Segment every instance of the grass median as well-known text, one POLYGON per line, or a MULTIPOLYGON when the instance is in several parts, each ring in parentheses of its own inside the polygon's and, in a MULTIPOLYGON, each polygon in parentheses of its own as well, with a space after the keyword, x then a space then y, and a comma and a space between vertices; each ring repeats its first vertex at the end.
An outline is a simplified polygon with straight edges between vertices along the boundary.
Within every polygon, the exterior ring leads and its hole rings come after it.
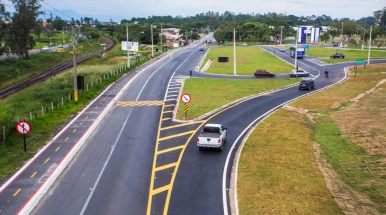
MULTIPOLYGON (((258 69, 263 69, 267 70, 276 74, 282 74, 287 73, 294 68, 280 59, 272 55, 266 51, 258 47, 254 46, 248 47, 237 47, 236 49, 237 57, 236 55, 237 63, 237 75, 253 75, 254 71, 258 69)), ((209 59, 213 59, 209 69, 205 72, 209 73, 220 74, 227 74, 234 75, 233 64, 234 59, 233 56, 233 47, 210 47, 209 52, 203 62, 202 68, 209 59), (229 62, 223 63, 218 62, 218 57, 229 57, 229 62)))
POLYGON ((386 66, 373 65, 365 70, 359 69, 356 77, 351 77, 346 81, 338 85, 289 104, 296 112, 283 109, 276 112, 263 121, 251 135, 246 143, 241 155, 238 174, 238 194, 240 214, 294 213, 307 214, 371 214, 386 213, 386 207, 386 148, 385 143, 386 135, 386 66), (320 145, 320 152, 315 149, 320 145), (323 160, 318 162, 318 156, 323 160))
MULTIPOLYGON (((276 89, 298 82, 298 79, 269 79, 247 80, 214 79, 194 78, 186 79, 184 84, 183 93, 191 94, 192 100, 189 104, 188 118, 193 119, 233 101, 241 98, 276 89)), ((183 105, 179 105, 176 118, 182 119, 184 114, 183 111, 183 105)))
MULTIPOLYGON (((336 48, 326 48, 314 46, 310 46, 310 49, 306 49, 305 52, 307 56, 311 56, 318 57, 323 62, 329 63, 350 62, 350 61, 354 62, 354 60, 361 59, 367 60, 368 58, 368 50, 348 50, 336 48), (342 53, 346 56, 345 57, 344 59, 335 58, 337 59, 330 59, 330 56, 336 53, 336 49, 338 49, 338 53, 342 53)), ((386 58, 386 52, 384 51, 371 51, 370 54, 371 59, 379 59, 386 58)))

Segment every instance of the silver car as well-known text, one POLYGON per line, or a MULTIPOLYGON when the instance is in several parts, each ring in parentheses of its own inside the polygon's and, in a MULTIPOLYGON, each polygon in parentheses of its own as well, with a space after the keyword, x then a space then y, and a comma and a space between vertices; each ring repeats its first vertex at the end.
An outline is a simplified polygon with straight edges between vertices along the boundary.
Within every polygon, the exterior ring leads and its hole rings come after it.
POLYGON ((306 77, 310 76, 310 73, 307 72, 301 69, 296 70, 298 71, 294 70, 292 70, 289 74, 290 77, 306 77))

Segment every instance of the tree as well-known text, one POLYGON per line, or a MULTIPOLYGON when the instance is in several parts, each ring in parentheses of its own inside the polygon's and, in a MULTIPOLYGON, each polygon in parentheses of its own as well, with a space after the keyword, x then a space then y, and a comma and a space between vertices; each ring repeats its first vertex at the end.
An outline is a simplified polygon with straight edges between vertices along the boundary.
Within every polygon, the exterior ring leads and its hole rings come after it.
POLYGON ((330 38, 330 34, 328 32, 324 32, 320 37, 321 40, 325 42, 328 42, 330 38))
POLYGON ((372 14, 374 14, 374 16, 376 23, 379 27, 385 31, 386 31, 386 7, 385 7, 381 10, 376 11, 372 14))
POLYGON ((54 20, 52 23, 53 28, 60 31, 62 30, 65 25, 66 27, 66 22, 59 17, 59 18, 54 20))
POLYGON ((6 20, 9 20, 9 13, 5 11, 5 7, 0 1, 0 55, 2 55, 5 51, 6 47, 5 43, 7 36, 9 28, 9 24, 6 23, 6 20))
POLYGON ((38 15, 38 11, 40 7, 37 0, 11 0, 15 7, 15 11, 12 18, 12 22, 10 28, 10 33, 7 42, 11 48, 12 52, 18 54, 21 58, 28 59, 29 55, 28 50, 34 48, 35 42, 32 36, 30 36, 30 31, 35 28, 35 25, 37 25, 36 19, 38 15))

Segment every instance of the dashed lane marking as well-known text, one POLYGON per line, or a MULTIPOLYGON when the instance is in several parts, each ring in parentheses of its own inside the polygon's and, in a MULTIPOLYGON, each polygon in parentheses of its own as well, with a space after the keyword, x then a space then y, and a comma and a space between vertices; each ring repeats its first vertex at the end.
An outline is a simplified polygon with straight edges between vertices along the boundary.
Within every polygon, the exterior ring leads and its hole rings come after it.
POLYGON ((186 146, 182 145, 180 146, 174 147, 159 151, 158 150, 156 154, 158 155, 173 151, 181 149, 185 147, 186 146))
POLYGON ((159 130, 165 130, 174 128, 186 126, 188 125, 199 124, 205 121, 195 121, 193 122, 192 122, 181 124, 176 125, 172 126, 164 127, 159 130))
POLYGON ((185 132, 173 135, 168 136, 161 138, 159 138, 159 141, 162 141, 178 137, 187 135, 191 134, 195 132, 195 130, 193 130, 191 131, 185 132))
POLYGON ((82 122, 79 124, 82 125, 84 123, 82 122))
POLYGON ((126 102, 119 102, 118 101, 117 106, 158 106, 162 105, 164 101, 128 101, 126 102))
POLYGON ((88 119, 88 116, 86 116, 86 119, 88 119))
POLYGON ((73 133, 75 133, 77 129, 75 129, 74 128, 73 133))
POLYGON ((14 197, 18 195, 21 190, 21 188, 19 188, 13 195, 14 197))
POLYGON ((159 171, 170 168, 177 166, 177 162, 169 164, 163 166, 157 167, 156 166, 155 171, 159 171))
POLYGON ((57 152, 60 148, 61 147, 57 147, 55 151, 57 152))
POLYGON ((50 159, 51 158, 47 158, 44 162, 45 165, 50 159))
POLYGON ((68 137, 64 140, 67 141, 68 141, 69 137, 68 137))
POLYGON ((30 177, 31 178, 33 178, 37 173, 38 172, 34 172, 30 177))

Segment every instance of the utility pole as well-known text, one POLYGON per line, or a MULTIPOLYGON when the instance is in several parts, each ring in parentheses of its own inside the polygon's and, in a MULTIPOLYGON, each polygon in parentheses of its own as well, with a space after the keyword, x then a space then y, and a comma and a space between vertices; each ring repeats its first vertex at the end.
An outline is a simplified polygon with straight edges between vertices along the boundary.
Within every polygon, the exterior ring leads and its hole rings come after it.
POLYGON ((296 77, 297 75, 297 47, 298 41, 299 27, 297 29, 295 40, 295 63, 296 77))
POLYGON ((153 41, 153 27, 151 24, 151 35, 152 49, 152 56, 154 59, 154 54, 153 41))
POLYGON ((343 18, 342 20, 342 24, 341 37, 341 47, 343 47, 343 18))
MULTIPOLYGON (((62 29, 62 36, 63 36, 63 46, 64 46, 65 40, 64 40, 64 29, 62 29)), ((63 47, 63 48, 65 48, 63 47)))
POLYGON ((368 60, 367 64, 370 65, 370 56, 371 46, 371 42, 372 36, 371 38, 372 30, 372 26, 370 26, 370 36, 369 40, 368 55, 368 60))
POLYGON ((162 48, 163 50, 162 42, 163 38, 162 31, 162 22, 161 24, 161 30, 160 34, 161 38, 161 55, 162 53, 162 48))
POLYGON ((127 41, 126 45, 127 51, 127 59, 128 57, 127 67, 130 68, 130 61, 129 52, 129 48, 128 41, 129 43, 128 34, 128 23, 126 23, 126 27, 127 41))
POLYGON ((365 34, 365 28, 363 27, 364 32, 363 35, 362 47, 362 51, 364 48, 364 44, 365 40, 364 42, 365 34))
POLYGON ((236 41, 235 30, 234 28, 233 34, 233 38, 234 42, 233 40, 234 50, 234 75, 236 75, 236 41))
POLYGON ((74 76, 74 101, 77 102, 78 100, 78 95, 77 78, 77 70, 76 57, 75 40, 75 26, 73 23, 72 29, 73 45, 73 60, 74 76))
POLYGON ((282 45, 282 32, 283 26, 280 26, 281 30, 280 39, 280 45, 282 45))

